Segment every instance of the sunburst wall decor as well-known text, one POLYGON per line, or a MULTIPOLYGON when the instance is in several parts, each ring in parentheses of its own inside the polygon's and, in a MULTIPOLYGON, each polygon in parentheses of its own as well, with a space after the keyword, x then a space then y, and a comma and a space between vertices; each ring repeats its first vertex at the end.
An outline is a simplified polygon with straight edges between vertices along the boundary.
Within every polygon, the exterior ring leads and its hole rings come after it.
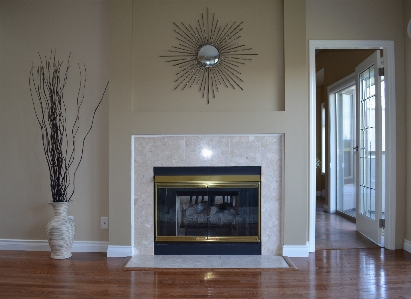
POLYGON ((244 82, 241 78, 241 73, 238 69, 248 61, 253 60, 249 57, 257 54, 248 52, 253 48, 248 48, 239 42, 240 41, 243 22, 234 22, 230 25, 229 23, 223 26, 218 24, 219 22, 215 17, 215 13, 213 13, 210 21, 209 14, 207 7, 206 17, 202 12, 201 17, 193 28, 190 24, 187 26, 182 22, 178 24, 174 22, 175 27, 174 31, 179 44, 166 51, 173 54, 160 56, 161 57, 171 58, 166 61, 171 63, 178 68, 175 81, 176 85, 174 90, 181 88, 181 89, 190 88, 194 85, 198 85, 203 99, 207 97, 207 103, 210 103, 210 96, 215 99, 215 95, 219 90, 219 86, 230 87, 234 89, 238 88, 242 90, 241 83, 244 82))

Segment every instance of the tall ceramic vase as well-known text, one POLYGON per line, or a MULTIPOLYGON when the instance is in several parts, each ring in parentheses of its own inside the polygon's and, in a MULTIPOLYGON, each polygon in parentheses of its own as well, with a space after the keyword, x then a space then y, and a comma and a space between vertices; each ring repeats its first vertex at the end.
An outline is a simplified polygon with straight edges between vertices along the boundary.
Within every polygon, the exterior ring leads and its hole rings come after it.
POLYGON ((53 208, 54 212, 54 216, 48 223, 46 227, 48 240, 51 251, 51 259, 66 259, 72 257, 71 250, 74 238, 75 230, 75 225, 73 220, 68 217, 67 213, 69 202, 50 202, 53 208))

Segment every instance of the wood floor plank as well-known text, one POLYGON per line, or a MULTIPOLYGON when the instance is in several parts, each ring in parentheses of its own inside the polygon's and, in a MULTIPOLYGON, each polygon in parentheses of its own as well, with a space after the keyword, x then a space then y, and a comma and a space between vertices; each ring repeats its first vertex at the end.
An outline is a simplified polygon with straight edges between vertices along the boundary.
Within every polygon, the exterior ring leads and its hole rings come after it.
POLYGON ((50 259, 49 252, 0 251, 0 298, 354 298, 411 298, 411 254, 401 250, 391 251, 380 248, 366 249, 320 250, 306 258, 290 258, 299 270, 295 271, 209 271, 205 270, 191 271, 122 271, 125 259, 121 258, 107 258, 103 253, 74 253, 71 259, 60 261, 50 259))

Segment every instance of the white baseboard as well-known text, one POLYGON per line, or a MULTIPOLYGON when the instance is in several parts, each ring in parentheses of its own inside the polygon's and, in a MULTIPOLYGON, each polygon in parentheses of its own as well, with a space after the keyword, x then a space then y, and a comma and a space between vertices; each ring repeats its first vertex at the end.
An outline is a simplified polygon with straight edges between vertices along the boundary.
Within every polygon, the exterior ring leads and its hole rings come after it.
POLYGON ((109 244, 109 242, 97 241, 74 241, 73 243, 72 252, 107 252, 109 244))
POLYGON ((50 251, 50 248, 47 240, 29 240, 9 239, 0 239, 0 250, 11 250, 32 251, 50 251))
POLYGON ((123 246, 109 245, 107 251, 107 257, 122 257, 133 256, 134 254, 134 250, 133 246, 123 246))
POLYGON ((403 249, 406 251, 411 253, 411 241, 410 241, 406 239, 404 239, 403 249))
POLYGON ((283 248, 283 256, 292 257, 308 257, 309 253, 309 248, 308 243, 305 245, 284 245, 283 248))
MULTIPOLYGON (((51 251, 47 240, 30 240, 8 239, 0 239, 0 250, 10 250, 33 251, 51 251)), ((94 241, 74 241, 71 252, 107 252, 108 242, 94 241)))

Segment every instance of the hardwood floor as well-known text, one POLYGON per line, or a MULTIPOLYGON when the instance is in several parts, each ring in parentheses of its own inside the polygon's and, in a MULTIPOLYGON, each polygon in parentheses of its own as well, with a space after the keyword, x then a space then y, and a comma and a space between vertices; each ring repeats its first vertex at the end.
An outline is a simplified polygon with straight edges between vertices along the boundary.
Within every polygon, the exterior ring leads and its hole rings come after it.
POLYGON ((356 230, 356 224, 336 214, 324 213, 324 201, 321 197, 317 197, 316 214, 316 250, 323 249, 339 249, 362 248, 381 248, 356 230))
POLYGON ((291 258, 299 270, 243 271, 192 271, 188 270, 174 271, 123 271, 122 266, 125 262, 126 258, 106 258, 104 253, 74 253, 72 258, 65 260, 52 260, 47 252, 0 251, 0 298, 368 298, 411 298, 411 254, 402 250, 390 251, 382 249, 346 249, 344 250, 320 250, 306 258, 291 258))
POLYGON ((177 298, 181 299, 190 298, 349 298, 411 298, 411 253, 401 250, 389 251, 371 244, 365 244, 357 234, 346 228, 349 224, 334 222, 332 216, 317 233, 319 237, 329 240, 328 249, 320 249, 305 258, 290 258, 298 269, 240 271, 175 270, 141 271, 123 271, 122 267, 126 264, 127 258, 107 258, 104 253, 74 253, 72 258, 65 260, 52 260, 48 252, 0 251, 0 298, 177 298), (362 248, 341 249, 349 245, 362 248), (336 230, 342 230, 344 234, 337 236, 336 230))

